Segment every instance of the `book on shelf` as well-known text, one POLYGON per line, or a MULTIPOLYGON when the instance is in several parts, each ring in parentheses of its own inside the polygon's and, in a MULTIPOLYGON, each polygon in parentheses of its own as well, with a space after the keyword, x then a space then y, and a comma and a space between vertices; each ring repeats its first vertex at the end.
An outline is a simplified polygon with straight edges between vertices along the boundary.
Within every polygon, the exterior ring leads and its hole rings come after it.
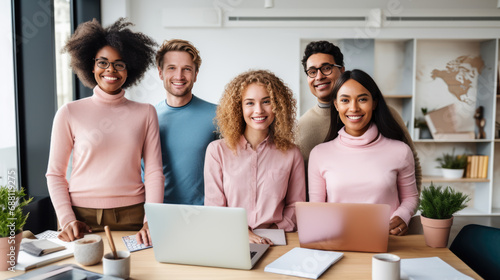
POLYGON ((471 172, 472 158, 471 156, 467 156, 467 164, 464 177, 467 178, 471 178, 471 172))
POLYGON ((481 178, 487 178, 488 176, 488 169, 489 157, 487 155, 483 155, 485 156, 481 156, 483 157, 483 161, 484 163, 483 168, 481 174, 481 178))
POLYGON ((464 178, 471 178, 486 179, 488 176, 488 174, 489 156, 485 155, 469 155, 467 159, 467 165, 464 178))

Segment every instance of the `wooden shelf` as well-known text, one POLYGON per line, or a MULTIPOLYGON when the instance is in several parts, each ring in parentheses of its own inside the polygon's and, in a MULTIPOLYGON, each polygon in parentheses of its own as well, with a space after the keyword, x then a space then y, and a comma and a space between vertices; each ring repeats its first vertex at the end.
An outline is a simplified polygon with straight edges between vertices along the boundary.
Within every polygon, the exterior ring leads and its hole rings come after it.
POLYGON ((412 95, 383 95, 385 99, 403 99, 407 98, 408 99, 412 98, 412 95))
MULTIPOLYGON (((437 139, 439 140, 431 139, 417 139, 412 141, 415 143, 487 143, 492 141, 493 140, 485 139, 477 139, 463 140, 443 139, 437 139)), ((500 142, 500 139, 495 139, 495 142, 500 142)))
POLYGON ((487 178, 484 179, 480 178, 467 178, 451 179, 438 176, 423 176, 422 179, 422 183, 432 183, 430 182, 437 183, 470 183, 485 182, 489 182, 491 181, 487 178))

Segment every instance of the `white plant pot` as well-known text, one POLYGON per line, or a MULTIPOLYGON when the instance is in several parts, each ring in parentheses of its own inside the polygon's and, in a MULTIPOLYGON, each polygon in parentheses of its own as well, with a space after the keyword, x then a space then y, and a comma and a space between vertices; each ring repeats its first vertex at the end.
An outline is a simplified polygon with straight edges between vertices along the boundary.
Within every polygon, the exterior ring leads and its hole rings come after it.
POLYGON ((464 169, 451 169, 441 168, 442 172, 444 178, 454 179, 461 178, 463 177, 464 169))

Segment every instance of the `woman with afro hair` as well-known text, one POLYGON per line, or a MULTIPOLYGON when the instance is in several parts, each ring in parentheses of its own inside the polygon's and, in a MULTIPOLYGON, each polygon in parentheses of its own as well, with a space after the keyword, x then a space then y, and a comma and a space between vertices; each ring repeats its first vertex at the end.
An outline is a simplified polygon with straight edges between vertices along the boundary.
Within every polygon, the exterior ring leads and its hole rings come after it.
POLYGON ((124 97, 125 93, 124 89, 139 82, 147 69, 154 61, 156 43, 149 37, 141 33, 131 31, 128 27, 132 24, 121 18, 109 27, 103 28, 96 19, 79 25, 75 32, 67 42, 63 50, 71 55, 71 67, 85 86, 93 88, 93 96, 68 103, 60 108, 54 118, 48 167, 46 176, 49 192, 62 230, 58 237, 64 241, 71 241, 83 237, 84 233, 103 230, 106 224, 113 230, 138 230, 136 237, 142 243, 150 244, 148 226, 145 220, 143 204, 147 202, 162 203, 164 178, 162 168, 157 114, 153 106, 131 101, 124 97), (66 171, 72 154, 72 168, 69 180, 66 179, 66 171), (145 162, 144 183, 141 178, 141 159, 145 162))
POLYGON ((252 230, 258 228, 276 228, 292 231, 296 230, 295 201, 305 201, 305 173, 302 155, 294 143, 296 108, 296 102, 290 89, 277 77, 269 71, 257 70, 243 73, 236 77, 227 85, 216 112, 216 121, 223 139, 214 141, 207 147, 204 172, 205 182, 205 205, 246 208, 249 227, 249 240, 253 243, 272 244, 270 239, 256 235, 252 230))

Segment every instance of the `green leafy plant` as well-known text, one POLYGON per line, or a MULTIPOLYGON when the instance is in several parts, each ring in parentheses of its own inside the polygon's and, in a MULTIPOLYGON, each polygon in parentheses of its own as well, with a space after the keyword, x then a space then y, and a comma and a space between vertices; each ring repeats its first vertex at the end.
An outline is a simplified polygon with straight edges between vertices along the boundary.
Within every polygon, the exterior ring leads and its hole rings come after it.
POLYGON ((414 121, 414 126, 415 128, 419 128, 423 129, 428 128, 427 121, 426 123, 425 119, 421 118, 415 118, 414 121))
MULTIPOLYGON (((415 118, 414 121, 414 127, 416 128, 427 129, 428 127, 427 123, 425 119, 426 118, 415 118)), ((421 110, 422 114, 425 116, 427 113, 428 109, 426 107, 422 107, 421 110)))
POLYGON ((442 157, 437 158, 436 160, 439 164, 438 168, 439 167, 441 168, 454 169, 464 169, 467 165, 467 155, 463 154, 464 155, 456 155, 456 157, 454 153, 455 151, 454 148, 452 154, 445 153, 444 152, 442 157))
POLYGON ((11 235, 11 231, 14 230, 15 234, 19 233, 22 229, 25 224, 28 217, 29 213, 24 214, 22 210, 27 204, 31 202, 33 198, 26 199, 24 198, 26 195, 23 188, 19 190, 15 189, 14 187, 0 186, 0 237, 7 237, 11 235))
POLYGON ((434 186, 432 182, 430 186, 422 190, 421 199, 419 206, 419 210, 421 211, 421 215, 427 218, 434 219, 447 219, 452 218, 453 214, 465 208, 470 200, 470 197, 462 192, 456 191, 449 186, 443 188, 442 186, 434 186))

